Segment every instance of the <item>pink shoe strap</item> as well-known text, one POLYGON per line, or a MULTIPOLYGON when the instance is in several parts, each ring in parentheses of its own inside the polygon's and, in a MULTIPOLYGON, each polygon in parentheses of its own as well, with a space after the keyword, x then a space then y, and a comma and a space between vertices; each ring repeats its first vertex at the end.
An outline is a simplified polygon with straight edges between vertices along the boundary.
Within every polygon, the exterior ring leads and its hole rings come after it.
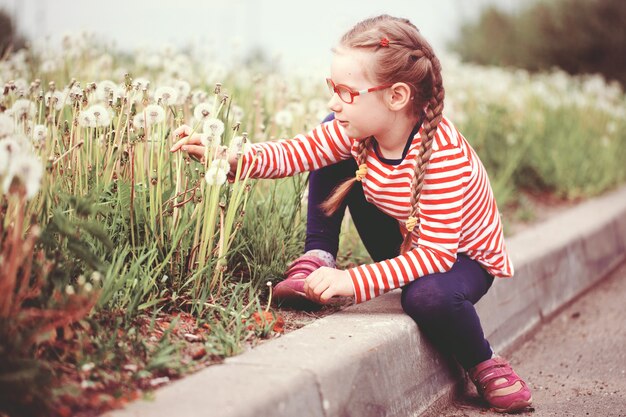
POLYGON ((285 273, 286 279, 294 279, 295 276, 302 274, 305 276, 302 279, 306 278, 309 274, 323 266, 328 266, 323 260, 315 256, 307 255, 303 255, 292 262, 285 273))

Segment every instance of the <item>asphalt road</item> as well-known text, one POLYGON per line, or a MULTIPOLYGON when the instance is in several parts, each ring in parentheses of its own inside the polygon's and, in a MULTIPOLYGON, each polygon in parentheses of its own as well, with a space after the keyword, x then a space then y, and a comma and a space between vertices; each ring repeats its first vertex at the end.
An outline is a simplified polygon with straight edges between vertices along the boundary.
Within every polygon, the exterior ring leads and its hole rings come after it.
MULTIPOLYGON (((560 416, 626 417, 626 263, 622 263, 613 273, 567 307, 545 324, 527 341, 507 356, 514 368, 528 383, 533 393, 533 408, 516 415, 537 417, 560 416)), ((476 393, 471 383, 464 393, 460 394, 453 403, 443 410, 430 409, 425 415, 447 417, 480 417, 502 415, 487 409, 476 393)))

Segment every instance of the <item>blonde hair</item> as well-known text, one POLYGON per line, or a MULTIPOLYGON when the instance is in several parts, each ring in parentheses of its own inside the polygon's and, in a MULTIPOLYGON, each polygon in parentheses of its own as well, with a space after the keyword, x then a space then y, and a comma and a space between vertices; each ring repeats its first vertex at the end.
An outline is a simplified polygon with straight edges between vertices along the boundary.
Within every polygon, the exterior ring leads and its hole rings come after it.
MULTIPOLYGON (((424 132, 411 186, 412 191, 410 203, 411 207, 409 218, 416 219, 416 226, 409 229, 399 250, 404 253, 411 249, 413 233, 419 233, 419 202, 424 182, 424 177, 432 151, 432 144, 437 127, 441 121, 445 94, 441 73, 441 66, 430 45, 411 22, 407 19, 397 18, 385 14, 358 23, 341 38, 340 46, 353 49, 368 50, 376 54, 369 74, 373 80, 382 84, 404 82, 410 87, 413 99, 411 111, 414 116, 426 112, 422 124, 424 132)), ((341 205, 354 183, 360 179, 356 176, 339 185, 325 202, 320 206, 327 215, 334 213, 341 205)), ((372 137, 359 141, 356 160, 359 166, 365 164, 372 137)))

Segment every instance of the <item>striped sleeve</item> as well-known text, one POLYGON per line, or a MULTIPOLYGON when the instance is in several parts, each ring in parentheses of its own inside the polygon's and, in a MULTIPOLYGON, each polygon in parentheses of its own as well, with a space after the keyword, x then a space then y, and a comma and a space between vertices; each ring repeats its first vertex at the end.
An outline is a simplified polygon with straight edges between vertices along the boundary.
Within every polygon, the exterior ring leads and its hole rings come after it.
POLYGON ((359 303, 373 298, 393 289, 401 287, 424 275, 448 271, 455 262, 461 236, 464 195, 469 178, 472 174, 472 169, 466 156, 459 147, 450 145, 433 153, 425 176, 425 180, 419 204, 420 214, 419 239, 414 238, 413 248, 405 254, 373 264, 359 266, 348 270, 355 289, 355 302, 359 303))
POLYGON ((302 134, 291 139, 253 144, 243 157, 242 177, 251 169, 250 178, 280 178, 292 175, 296 173, 313 170, 326 166, 339 161, 351 158, 351 152, 352 141, 335 120, 320 125, 306 134, 302 134), (255 165, 251 164, 256 153, 257 157, 255 165))

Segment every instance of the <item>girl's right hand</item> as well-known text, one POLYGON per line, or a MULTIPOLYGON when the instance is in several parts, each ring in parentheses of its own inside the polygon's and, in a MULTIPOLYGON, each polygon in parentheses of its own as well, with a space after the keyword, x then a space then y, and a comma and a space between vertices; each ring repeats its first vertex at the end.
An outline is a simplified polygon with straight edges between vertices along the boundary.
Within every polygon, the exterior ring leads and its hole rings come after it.
POLYGON ((205 154, 205 146, 201 144, 200 133, 195 133, 190 136, 192 129, 187 125, 182 125, 173 132, 174 137, 181 138, 171 147, 170 152, 176 152, 182 149, 182 151, 186 152, 193 158, 201 162, 205 154))

